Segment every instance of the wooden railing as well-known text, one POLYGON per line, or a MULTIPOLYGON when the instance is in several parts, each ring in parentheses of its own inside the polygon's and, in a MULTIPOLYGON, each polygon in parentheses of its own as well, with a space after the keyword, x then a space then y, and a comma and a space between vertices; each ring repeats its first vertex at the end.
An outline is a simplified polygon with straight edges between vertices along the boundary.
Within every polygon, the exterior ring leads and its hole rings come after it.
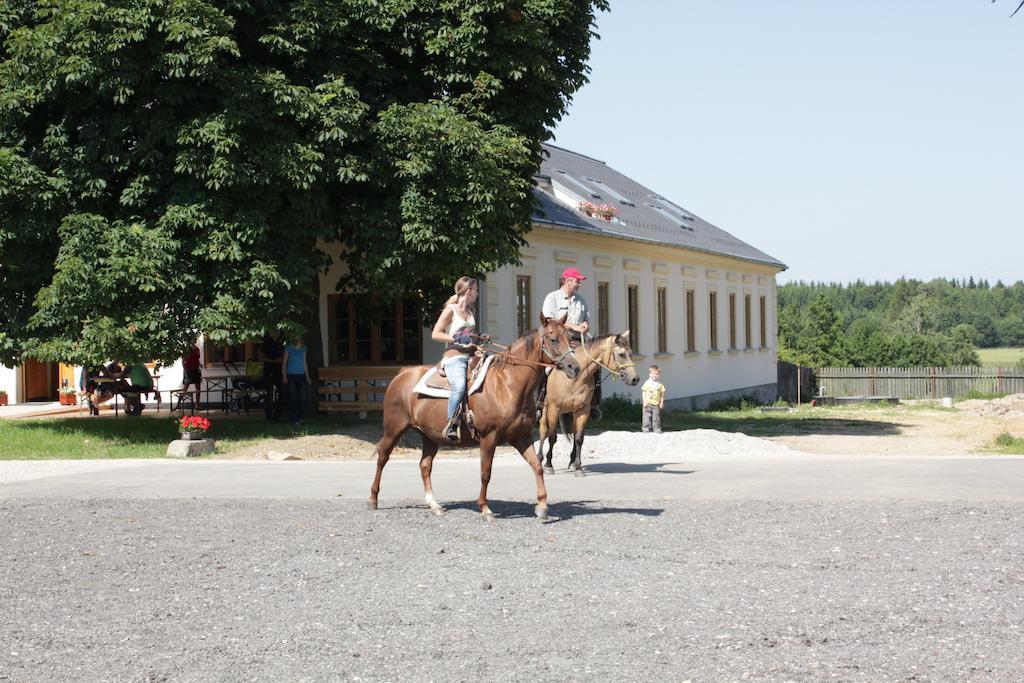
POLYGON ((336 366, 319 368, 318 376, 319 410, 324 411, 366 411, 381 410, 385 391, 391 381, 404 366, 336 366))

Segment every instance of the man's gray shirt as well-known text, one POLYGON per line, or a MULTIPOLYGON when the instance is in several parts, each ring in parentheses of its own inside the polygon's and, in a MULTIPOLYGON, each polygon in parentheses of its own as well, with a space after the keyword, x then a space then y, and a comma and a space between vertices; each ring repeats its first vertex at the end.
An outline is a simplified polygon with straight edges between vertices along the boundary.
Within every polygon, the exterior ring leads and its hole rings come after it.
POLYGON ((572 296, 566 296, 561 287, 547 295, 543 303, 542 312, 546 317, 558 318, 568 313, 566 322, 572 324, 579 324, 585 321, 589 321, 589 314, 585 300, 578 293, 572 296))

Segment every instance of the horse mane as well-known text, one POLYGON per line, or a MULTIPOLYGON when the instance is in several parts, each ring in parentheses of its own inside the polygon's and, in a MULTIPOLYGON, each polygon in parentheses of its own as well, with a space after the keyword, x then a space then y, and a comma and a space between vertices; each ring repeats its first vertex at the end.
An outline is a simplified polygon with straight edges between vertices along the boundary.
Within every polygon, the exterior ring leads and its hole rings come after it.
POLYGON ((538 329, 530 329, 532 330, 513 342, 507 353, 496 354, 496 360, 492 362, 492 368, 502 368, 506 366, 510 358, 514 356, 518 356, 522 358, 532 359, 533 354, 540 336, 538 329), (525 350, 525 354, 520 356, 520 352, 525 350))

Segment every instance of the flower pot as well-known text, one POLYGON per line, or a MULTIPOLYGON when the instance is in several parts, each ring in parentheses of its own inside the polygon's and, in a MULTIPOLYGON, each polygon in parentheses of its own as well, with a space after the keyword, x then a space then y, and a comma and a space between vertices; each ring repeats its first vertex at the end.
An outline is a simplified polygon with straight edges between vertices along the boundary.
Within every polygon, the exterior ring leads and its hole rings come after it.
POLYGON ((186 432, 181 432, 181 440, 203 440, 204 436, 203 432, 195 431, 190 431, 186 432))
POLYGON ((1 395, 0 396, 0 406, 7 406, 8 404, 8 396, 7 394, 3 394, 1 395))
POLYGON ((76 405, 76 398, 75 394, 65 393, 61 393, 59 396, 60 404, 67 406, 72 406, 76 405))

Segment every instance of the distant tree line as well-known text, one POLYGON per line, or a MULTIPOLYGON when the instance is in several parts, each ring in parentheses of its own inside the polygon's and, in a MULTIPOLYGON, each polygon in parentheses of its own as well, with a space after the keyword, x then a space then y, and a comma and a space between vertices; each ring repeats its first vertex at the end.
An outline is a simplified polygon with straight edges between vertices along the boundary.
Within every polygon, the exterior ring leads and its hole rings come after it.
POLYGON ((894 283, 857 281, 849 284, 808 282, 789 283, 779 287, 779 360, 807 365, 871 367, 981 365, 975 348, 1024 347, 1024 282, 1018 281, 1011 285, 969 277, 964 279, 937 279, 927 282, 902 278, 894 283))

